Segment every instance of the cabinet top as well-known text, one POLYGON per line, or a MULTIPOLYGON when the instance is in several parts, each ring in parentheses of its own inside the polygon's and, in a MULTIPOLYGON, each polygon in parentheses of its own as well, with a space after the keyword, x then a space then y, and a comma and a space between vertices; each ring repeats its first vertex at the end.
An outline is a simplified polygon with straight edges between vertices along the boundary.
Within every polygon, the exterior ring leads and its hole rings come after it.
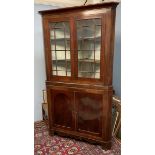
POLYGON ((48 10, 40 11, 38 12, 42 15, 53 13, 57 13, 70 11, 75 10, 73 11, 77 10, 81 10, 94 9, 98 9, 96 8, 101 9, 99 8, 114 7, 114 8, 120 3, 117 1, 110 1, 108 2, 104 2, 95 4, 85 5, 80 6, 68 7, 56 9, 48 10))

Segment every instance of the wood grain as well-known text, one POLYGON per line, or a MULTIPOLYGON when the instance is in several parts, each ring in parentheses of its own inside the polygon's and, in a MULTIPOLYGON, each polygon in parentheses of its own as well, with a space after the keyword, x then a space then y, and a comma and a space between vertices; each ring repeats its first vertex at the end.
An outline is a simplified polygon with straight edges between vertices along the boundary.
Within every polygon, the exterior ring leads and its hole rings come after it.
POLYGON ((118 2, 107 2, 99 4, 73 7, 53 10, 43 11, 38 12, 42 15, 43 22, 44 38, 45 52, 46 70, 47 78, 46 82, 47 92, 48 107, 49 121, 49 126, 50 134, 52 135, 55 133, 65 136, 69 136, 75 138, 87 140, 87 141, 96 143, 101 144, 104 149, 109 149, 111 146, 111 122, 112 98, 113 92, 112 81, 113 63, 114 45, 115 25, 115 21, 116 7, 118 4, 118 2), (100 79, 90 78, 78 77, 78 53, 77 36, 77 32, 76 21, 86 19, 93 19, 94 18, 99 18, 101 21, 101 34, 100 75, 100 79), (58 76, 52 75, 52 61, 51 50, 50 33, 49 24, 52 22, 61 22, 65 21, 69 22, 70 28, 71 46, 70 44, 71 54, 71 76, 58 76))

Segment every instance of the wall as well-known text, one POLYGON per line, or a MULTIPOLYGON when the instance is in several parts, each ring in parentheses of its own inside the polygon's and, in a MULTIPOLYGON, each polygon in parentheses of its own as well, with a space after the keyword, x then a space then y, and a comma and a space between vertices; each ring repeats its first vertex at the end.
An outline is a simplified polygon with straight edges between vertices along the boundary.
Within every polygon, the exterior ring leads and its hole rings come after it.
MULTIPOLYGON (((34 121, 41 120, 42 118, 42 111, 41 107, 42 99, 42 90, 45 89, 45 83, 46 77, 45 70, 44 51, 43 40, 42 23, 40 14, 38 14, 38 11, 43 10, 53 9, 57 7, 45 5, 41 5, 35 4, 34 7, 34 121)), ((116 22, 116 26, 115 45, 114 63, 113 80, 113 84, 116 94, 116 95, 121 96, 121 27, 120 23, 121 17, 121 6, 119 5, 117 9, 116 22)))
POLYGON ((114 57, 113 72, 113 85, 116 95, 119 95, 117 96, 121 97, 121 4, 119 4, 116 11, 117 11, 116 14, 116 19, 115 34, 115 46, 114 57))
POLYGON ((45 70, 44 52, 43 39, 42 24, 41 15, 37 12, 41 10, 52 9, 56 7, 45 5, 34 5, 34 121, 41 120, 42 118, 42 111, 41 107, 42 99, 42 90, 45 89, 45 81, 46 79, 45 70))

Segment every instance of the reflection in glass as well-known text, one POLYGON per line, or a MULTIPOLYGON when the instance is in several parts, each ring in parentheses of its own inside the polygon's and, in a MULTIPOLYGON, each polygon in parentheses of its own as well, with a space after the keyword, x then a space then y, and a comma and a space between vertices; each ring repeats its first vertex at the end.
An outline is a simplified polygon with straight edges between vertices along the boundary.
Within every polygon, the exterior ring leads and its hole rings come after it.
POLYGON ((71 76, 71 72, 70 57, 70 31, 69 22, 56 22, 54 23, 50 23, 50 33, 51 43, 52 61, 52 74, 58 76, 71 76))
POLYGON ((101 19, 87 19, 83 20, 77 20, 76 24, 77 28, 77 34, 78 52, 78 77, 93 78, 100 78, 100 64, 101 38, 101 19))

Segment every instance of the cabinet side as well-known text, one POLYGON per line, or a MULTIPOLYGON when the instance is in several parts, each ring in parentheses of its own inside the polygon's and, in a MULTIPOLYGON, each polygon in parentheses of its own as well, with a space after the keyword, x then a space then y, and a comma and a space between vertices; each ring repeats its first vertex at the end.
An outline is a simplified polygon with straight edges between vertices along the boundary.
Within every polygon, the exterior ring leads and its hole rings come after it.
POLYGON ((43 38, 44 42, 44 55, 45 59, 46 71, 46 80, 49 81, 50 79, 50 74, 51 76, 50 71, 51 73, 50 69, 51 71, 50 62, 50 56, 51 58, 49 51, 50 51, 49 46, 50 48, 50 43, 47 38, 50 38, 50 36, 48 28, 48 22, 46 18, 45 19, 45 15, 42 15, 42 22, 43 30, 43 34, 44 40, 43 38))
POLYGON ((106 28, 105 33, 105 44, 104 53, 105 59, 104 74, 105 76, 104 81, 104 85, 108 85, 111 86, 112 84, 113 68, 113 63, 114 47, 115 30, 115 21, 116 9, 117 8, 113 7, 105 14, 105 30, 106 28))

